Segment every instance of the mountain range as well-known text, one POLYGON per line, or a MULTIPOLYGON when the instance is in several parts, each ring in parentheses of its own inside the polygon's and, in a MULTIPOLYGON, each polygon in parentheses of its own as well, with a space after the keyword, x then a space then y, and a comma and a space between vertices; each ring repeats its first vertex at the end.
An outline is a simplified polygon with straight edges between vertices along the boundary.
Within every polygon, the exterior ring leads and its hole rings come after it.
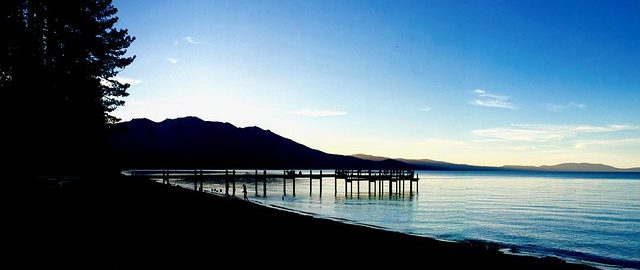
POLYGON ((589 163, 564 163, 560 164, 554 165, 531 166, 509 165, 503 166, 502 168, 517 170, 540 171, 563 171, 586 172, 640 172, 640 167, 630 168, 618 168, 603 164, 589 163))
POLYGON ((109 140, 113 154, 120 166, 124 168, 240 168, 270 169, 299 168, 315 169, 326 168, 374 168, 379 169, 408 168, 407 164, 393 160, 370 161, 350 156, 330 154, 315 150, 269 131, 256 127, 239 128, 229 123, 204 121, 194 116, 175 119, 168 119, 158 123, 145 119, 137 119, 117 124, 112 130, 109 140))
MULTIPOLYGON (((417 167, 418 168, 424 170, 436 170, 459 171, 530 171, 567 172, 640 172, 640 167, 630 168, 618 168, 607 165, 594 163, 563 163, 555 165, 530 166, 514 165, 507 165, 498 167, 488 166, 482 166, 452 163, 427 159, 412 159, 396 158, 392 160, 400 161, 417 167)), ((362 154, 355 154, 354 157, 370 160, 387 160, 392 158, 362 154)))
POLYGON ((185 117, 156 122, 146 119, 135 119, 115 125, 110 132, 109 141, 114 157, 122 168, 222 168, 283 169, 287 168, 328 169, 335 168, 368 169, 397 169, 475 171, 515 170, 538 171, 620 172, 640 172, 640 168, 621 169, 601 164, 577 163, 567 163, 550 166, 519 166, 513 165, 497 167, 458 164, 427 159, 414 159, 392 158, 359 154, 350 156, 331 154, 313 149, 267 130, 256 127, 239 128, 229 123, 205 121, 195 117, 185 117))
POLYGON ((433 160, 429 159, 415 159, 393 158, 383 157, 379 156, 375 156, 364 154, 356 154, 352 156, 362 159, 369 160, 388 160, 390 159, 395 160, 411 165, 417 169, 426 170, 453 171, 489 171, 500 170, 503 168, 495 167, 483 166, 479 166, 464 164, 459 164, 440 161, 433 160))

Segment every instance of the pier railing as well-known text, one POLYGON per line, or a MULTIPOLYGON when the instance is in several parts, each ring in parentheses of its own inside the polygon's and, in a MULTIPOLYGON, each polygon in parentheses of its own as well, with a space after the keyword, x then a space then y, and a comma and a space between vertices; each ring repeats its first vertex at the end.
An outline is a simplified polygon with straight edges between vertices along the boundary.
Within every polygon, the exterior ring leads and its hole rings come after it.
POLYGON ((334 178, 334 196, 338 195, 338 180, 344 180, 344 194, 353 194, 353 182, 357 183, 356 192, 360 195, 360 181, 368 183, 368 194, 383 196, 388 186, 388 196, 398 195, 405 196, 405 183, 409 182, 409 196, 414 194, 413 185, 415 181, 415 193, 418 193, 418 186, 419 176, 412 170, 400 169, 396 170, 364 169, 337 169, 329 171, 325 170, 297 170, 289 169, 280 171, 254 170, 244 170, 240 171, 232 170, 132 170, 127 172, 133 176, 145 177, 167 184, 180 180, 192 180, 195 190, 203 191, 203 185, 204 181, 220 180, 224 181, 224 191, 226 195, 235 196, 236 188, 236 180, 241 179, 252 179, 254 183, 255 196, 259 196, 258 187, 260 181, 262 185, 262 196, 267 196, 267 179, 283 179, 283 195, 287 196, 287 179, 292 181, 292 195, 296 196, 296 181, 309 180, 309 192, 311 196, 314 179, 318 180, 320 197, 323 192, 323 182, 334 178))

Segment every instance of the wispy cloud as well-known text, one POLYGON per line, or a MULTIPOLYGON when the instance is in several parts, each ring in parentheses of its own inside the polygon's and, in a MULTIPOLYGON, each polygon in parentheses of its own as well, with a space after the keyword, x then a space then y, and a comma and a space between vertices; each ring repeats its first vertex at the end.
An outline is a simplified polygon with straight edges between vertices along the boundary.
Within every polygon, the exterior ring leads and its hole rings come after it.
POLYGON ((430 107, 426 106, 422 107, 418 110, 424 112, 428 112, 432 110, 430 107))
POLYGON ((167 61, 173 64, 177 64, 179 61, 179 59, 173 58, 167 58, 167 61))
POLYGON ((471 134, 484 137, 504 140, 517 141, 544 142, 557 140, 561 140, 574 137, 582 133, 602 133, 629 130, 636 130, 640 129, 640 126, 628 125, 612 125, 602 126, 580 125, 512 125, 511 127, 507 127, 473 130, 471 134))
POLYGON ((315 117, 320 117, 337 116, 341 116, 346 115, 349 113, 344 111, 326 110, 312 110, 302 109, 304 110, 299 110, 291 113, 304 116, 315 117))
POLYGON ((184 39, 187 43, 192 44, 198 45, 207 44, 206 42, 197 41, 195 40, 190 36, 186 36, 184 39))
POLYGON ((577 140, 573 143, 575 143, 575 148, 584 148, 596 146, 605 146, 609 147, 614 146, 619 146, 640 145, 640 138, 627 138, 625 139, 621 139, 587 140, 577 140))
POLYGON ((553 112, 558 112, 563 111, 567 109, 575 109, 575 108, 579 109, 583 109, 587 107, 588 106, 582 103, 572 102, 570 102, 566 104, 545 104, 543 105, 546 110, 553 112))
POLYGON ((477 106, 489 107, 509 109, 515 109, 516 107, 509 101, 510 97, 509 96, 493 94, 481 89, 477 89, 472 92, 476 95, 476 98, 470 103, 477 106))
POLYGON ((506 146, 505 148, 509 150, 522 151, 531 151, 538 150, 538 147, 530 145, 519 145, 517 146, 506 146))

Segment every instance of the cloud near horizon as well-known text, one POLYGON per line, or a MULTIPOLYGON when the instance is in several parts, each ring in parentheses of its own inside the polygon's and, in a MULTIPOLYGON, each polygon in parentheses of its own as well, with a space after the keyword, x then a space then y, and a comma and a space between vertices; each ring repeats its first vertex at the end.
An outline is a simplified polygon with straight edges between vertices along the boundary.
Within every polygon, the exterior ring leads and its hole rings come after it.
POLYGON ((541 142, 555 141, 575 137, 579 134, 584 133, 604 133, 631 130, 639 130, 640 126, 628 125, 609 125, 603 126, 581 125, 544 125, 524 124, 522 125, 513 125, 510 127, 506 127, 473 130, 472 134, 483 137, 511 141, 518 141, 541 142))
POLYGON ((173 58, 167 58, 167 61, 171 63, 172 64, 177 64, 179 61, 179 59, 173 58))
POLYGON ((322 117, 337 116, 341 116, 348 115, 348 112, 343 111, 327 110, 311 110, 304 109, 293 112, 290 112, 293 114, 312 117, 322 117))
POLYGON ((476 94, 476 98, 470 103, 477 106, 488 107, 508 109, 515 109, 516 107, 509 101, 510 97, 509 96, 493 94, 481 89, 477 89, 472 92, 476 94))
POLYGON ((576 108, 579 109, 583 109, 587 107, 587 105, 582 103, 572 102, 570 102, 566 104, 553 104, 549 103, 543 105, 546 110, 553 112, 560 112, 568 109, 572 109, 576 108))
POLYGON ((625 139, 591 140, 575 140, 575 148, 584 148, 598 146, 604 146, 608 147, 617 146, 628 146, 633 145, 640 146, 640 138, 625 138, 625 139))

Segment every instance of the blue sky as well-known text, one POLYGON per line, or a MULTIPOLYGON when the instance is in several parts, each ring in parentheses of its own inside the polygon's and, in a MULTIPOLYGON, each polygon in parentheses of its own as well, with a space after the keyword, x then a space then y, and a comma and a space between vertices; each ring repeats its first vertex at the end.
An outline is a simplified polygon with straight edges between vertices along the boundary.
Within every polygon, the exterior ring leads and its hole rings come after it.
POLYGON ((157 120, 193 115, 206 120, 229 122, 238 126, 258 126, 323 151, 342 154, 364 153, 394 157, 423 158, 484 165, 524 164, 537 165, 567 162, 597 162, 623 167, 640 166, 640 1, 173 1, 114 1, 120 20, 119 27, 127 28, 137 39, 129 51, 137 56, 136 61, 119 75, 121 79, 132 83, 126 105, 114 113, 125 120, 144 117, 157 120))

